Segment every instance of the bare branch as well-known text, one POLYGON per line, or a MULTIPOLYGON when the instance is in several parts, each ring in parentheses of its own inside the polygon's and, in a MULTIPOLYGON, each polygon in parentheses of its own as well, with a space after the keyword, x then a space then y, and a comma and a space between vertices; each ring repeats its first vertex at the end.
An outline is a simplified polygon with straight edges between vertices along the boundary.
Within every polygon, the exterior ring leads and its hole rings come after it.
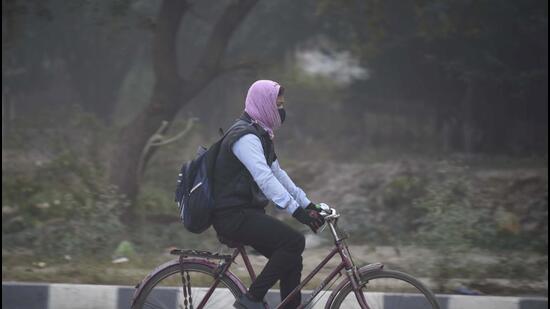
POLYGON ((162 137, 161 133, 165 131, 169 123, 168 121, 163 121, 160 126, 156 131, 147 141, 141 152, 141 154, 138 163, 136 176, 138 179, 138 183, 142 182, 141 181, 141 178, 143 174, 145 164, 147 160, 146 159, 149 154, 150 154, 151 146, 152 143, 162 137))
POLYGON ((140 158, 138 163, 137 172, 138 181, 140 181, 143 174, 146 163, 148 161, 147 158, 150 154, 153 147, 163 146, 173 142, 179 139, 188 134, 197 118, 191 118, 187 123, 186 128, 181 132, 175 136, 169 139, 165 139, 163 134, 168 127, 169 123, 168 121, 162 121, 161 126, 157 130, 148 140, 143 149, 141 153, 140 158))
POLYGON ((236 63, 229 65, 225 65, 220 68, 221 74, 223 74, 234 71, 243 70, 253 70, 257 68, 260 64, 259 62, 255 61, 244 61, 236 63))
POLYGON ((199 118, 190 118, 187 124, 185 129, 173 137, 171 138, 167 138, 165 139, 163 135, 157 136, 160 138, 151 141, 150 146, 155 147, 166 145, 172 143, 188 134, 189 132, 192 128, 194 124, 198 119, 199 118))

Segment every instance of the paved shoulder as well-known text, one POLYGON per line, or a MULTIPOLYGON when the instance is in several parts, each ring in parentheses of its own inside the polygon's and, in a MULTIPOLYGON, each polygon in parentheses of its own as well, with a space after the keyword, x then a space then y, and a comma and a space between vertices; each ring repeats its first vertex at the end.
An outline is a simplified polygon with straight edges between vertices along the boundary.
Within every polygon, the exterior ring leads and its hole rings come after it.
MULTIPOLYGON (((129 286, 92 285, 76 284, 54 284, 32 283, 2 282, 2 309, 112 309, 128 309, 135 289, 129 286)), ((438 295, 438 299, 441 305, 441 309, 548 309, 548 297, 509 297, 438 295)), ((278 291, 271 290, 266 298, 270 305, 276 305, 279 301, 278 291)), ((395 295, 381 295, 384 299, 384 303, 391 303, 395 295)), ((180 289, 174 289, 173 293, 168 293, 174 297, 174 302, 177 303, 180 289)), ((321 299, 314 308, 324 308, 324 299, 321 299)), ((304 296, 308 295, 309 291, 303 291, 304 296)), ((329 293, 326 293, 323 298, 327 298, 329 293)), ((233 302, 228 298, 228 304, 233 302)))

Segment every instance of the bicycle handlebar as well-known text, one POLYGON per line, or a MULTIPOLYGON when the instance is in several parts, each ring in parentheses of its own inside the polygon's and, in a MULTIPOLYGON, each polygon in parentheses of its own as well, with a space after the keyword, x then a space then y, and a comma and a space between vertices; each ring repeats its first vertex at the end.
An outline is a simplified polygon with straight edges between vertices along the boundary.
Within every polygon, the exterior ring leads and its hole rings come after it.
POLYGON ((324 217, 325 220, 337 219, 340 215, 336 210, 337 209, 332 208, 328 205, 324 203, 319 204, 322 210, 320 213, 320 215, 324 217))

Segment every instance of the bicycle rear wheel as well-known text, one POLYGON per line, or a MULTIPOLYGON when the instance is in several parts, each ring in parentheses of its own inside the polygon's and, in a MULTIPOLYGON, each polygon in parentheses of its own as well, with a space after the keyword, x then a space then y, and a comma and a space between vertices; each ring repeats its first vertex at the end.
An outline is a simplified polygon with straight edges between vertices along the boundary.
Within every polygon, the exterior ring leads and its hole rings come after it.
MULTIPOLYGON (((370 309, 440 309, 439 305, 433 293, 420 282, 409 275, 396 271, 384 270, 374 272, 365 274, 362 278, 363 283, 362 290, 366 297, 367 303, 370 309)), ((352 288, 351 284, 347 284, 340 290, 332 303, 331 308, 335 309, 339 308, 346 309, 361 309, 352 288)))
MULTIPOLYGON (((180 265, 176 263, 158 271, 151 277, 145 281, 141 292, 135 300, 132 309, 197 309, 209 289, 215 280, 214 270, 210 267, 197 263, 184 263, 182 279, 182 269, 180 265)), ((241 291, 237 285, 229 278, 224 276, 217 287, 208 299, 204 309, 222 309, 231 307, 236 298, 240 297, 241 291)))

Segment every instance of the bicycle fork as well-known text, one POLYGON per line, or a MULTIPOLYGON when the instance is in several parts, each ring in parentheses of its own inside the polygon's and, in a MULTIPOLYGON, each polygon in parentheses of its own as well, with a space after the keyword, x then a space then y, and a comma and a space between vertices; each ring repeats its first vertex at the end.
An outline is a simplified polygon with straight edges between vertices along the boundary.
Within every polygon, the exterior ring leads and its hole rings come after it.
POLYGON ((362 290, 363 283, 357 267, 353 261, 351 254, 347 245, 343 239, 339 239, 336 244, 339 248, 340 253, 343 261, 346 267, 346 273, 349 280, 352 286, 352 288, 358 302, 362 309, 371 309, 368 305, 364 294, 362 290))
POLYGON ((356 266, 353 266, 352 268, 346 271, 349 279, 351 283, 353 291, 355 295, 358 302, 362 309, 371 309, 368 305, 364 294, 362 288, 363 284, 356 266))

